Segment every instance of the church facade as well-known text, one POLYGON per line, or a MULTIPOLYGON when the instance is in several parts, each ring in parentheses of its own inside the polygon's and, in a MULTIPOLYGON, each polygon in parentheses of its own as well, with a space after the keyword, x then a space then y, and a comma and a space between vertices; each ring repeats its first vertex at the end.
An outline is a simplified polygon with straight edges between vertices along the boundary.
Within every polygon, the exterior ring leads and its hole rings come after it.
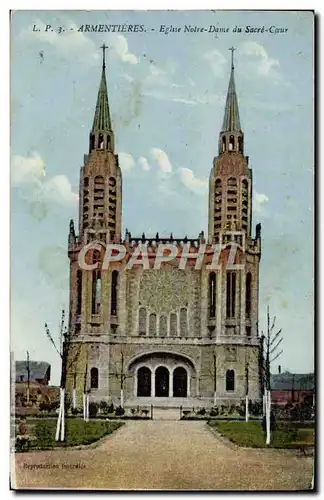
POLYGON ((248 165, 248 157, 244 155, 244 135, 241 127, 234 75, 233 55, 223 123, 219 136, 218 155, 214 158, 210 173, 208 235, 202 231, 196 239, 156 234, 155 238, 132 234, 128 229, 122 237, 122 175, 114 145, 114 133, 110 115, 105 68, 105 56, 103 51, 103 66, 93 123, 89 138, 89 149, 80 172, 79 211, 78 232, 71 220, 68 244, 68 254, 70 261, 70 299, 68 357, 65 385, 70 396, 74 387, 78 406, 82 406, 83 393, 89 392, 91 401, 110 401, 127 406, 146 404, 173 406, 185 404, 200 406, 229 403, 237 404, 247 396, 252 400, 260 399, 260 368, 261 342, 258 331, 259 264, 261 256, 261 231, 259 223, 252 236, 252 172, 248 165), (113 257, 107 266, 103 265, 108 245, 121 245, 125 250, 118 259, 114 250, 109 251, 113 257), (162 262, 156 266, 157 254, 162 262), (85 266, 80 257, 83 252, 85 266))

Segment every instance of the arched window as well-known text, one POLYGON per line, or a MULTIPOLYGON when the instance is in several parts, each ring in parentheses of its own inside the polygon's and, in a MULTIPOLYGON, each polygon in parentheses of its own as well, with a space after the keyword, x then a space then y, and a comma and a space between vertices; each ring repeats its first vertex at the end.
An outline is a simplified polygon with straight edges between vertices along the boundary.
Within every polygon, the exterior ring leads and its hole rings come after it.
POLYGON ((177 336, 177 317, 176 313, 171 313, 170 316, 170 336, 175 337, 173 336, 177 336))
POLYGON ((111 315, 116 317, 117 313, 117 297, 118 277, 118 272, 119 271, 115 270, 112 272, 111 291, 111 315))
POLYGON ((90 373, 90 377, 91 389, 98 389, 98 377, 99 379, 98 373, 98 369, 94 367, 92 367, 90 373))
POLYGON ((147 313, 145 308, 143 307, 142 306, 139 310, 139 335, 144 336, 146 335, 147 327, 146 328, 147 318, 147 313))
POLYGON ((117 202, 116 193, 116 180, 115 178, 111 176, 108 182, 109 186, 108 207, 108 224, 109 230, 113 233, 115 233, 116 225, 116 206, 117 202))
POLYGON ((227 275, 226 297, 226 314, 227 318, 234 318, 235 316, 235 309, 236 287, 236 273, 228 270, 227 275))
POLYGON ((234 391, 235 389, 235 374, 234 370, 227 370, 226 375, 226 391, 229 392, 234 391))
POLYGON ((98 141, 98 148, 100 149, 104 149, 104 139, 102 134, 99 134, 98 141))
POLYGON ((225 152, 226 148, 226 138, 224 135, 222 138, 222 152, 225 152))
POLYGON ((240 136, 238 138, 238 144, 239 152, 243 154, 243 138, 244 137, 240 136))
POLYGON ((156 336, 157 334, 157 319, 156 314, 152 313, 149 317, 149 336, 156 336))
POLYGON ((188 329, 187 322, 187 309, 185 308, 181 308, 180 311, 180 336, 186 336, 187 334, 187 327, 188 329))
POLYGON ((187 397, 187 381, 188 377, 186 369, 182 367, 178 367, 174 370, 173 375, 173 397, 187 397))
POLYGON ((107 149, 110 150, 111 146, 111 138, 109 134, 107 136, 107 149))
POLYGON ((209 315, 210 319, 215 317, 216 309, 216 276, 215 272, 211 272, 209 275, 209 315))
POLYGON ((229 151, 233 151, 234 149, 234 137, 232 134, 229 139, 229 151))
POLYGON ((79 270, 77 270, 77 275, 76 279, 77 283, 77 299, 76 310, 76 314, 79 315, 81 314, 82 304, 82 272, 79 268, 79 270))
POLYGON ((100 314, 101 294, 101 283, 100 260, 100 254, 99 250, 95 249, 92 255, 92 264, 100 263, 98 267, 92 271, 92 314, 100 314))
POLYGON ((230 177, 227 182, 228 186, 237 187, 237 182, 235 178, 234 177, 230 177))
POLYGON ((137 396, 140 397, 150 397, 151 395, 151 370, 147 367, 141 367, 137 372, 137 396))
POLYGON ((251 291, 252 277, 250 271, 246 276, 246 316, 249 317, 250 317, 251 313, 251 295, 252 289, 251 291))
POLYGON ((167 318, 165 315, 161 315, 159 319, 159 336, 164 337, 168 336, 167 335, 167 318))

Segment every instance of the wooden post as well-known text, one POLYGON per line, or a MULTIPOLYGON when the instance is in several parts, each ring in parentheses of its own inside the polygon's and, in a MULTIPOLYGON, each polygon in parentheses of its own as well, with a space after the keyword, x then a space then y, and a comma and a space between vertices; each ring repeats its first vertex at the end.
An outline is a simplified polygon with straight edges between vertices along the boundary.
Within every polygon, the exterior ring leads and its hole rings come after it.
POLYGON ((153 420, 153 406, 151 403, 151 420, 153 420))

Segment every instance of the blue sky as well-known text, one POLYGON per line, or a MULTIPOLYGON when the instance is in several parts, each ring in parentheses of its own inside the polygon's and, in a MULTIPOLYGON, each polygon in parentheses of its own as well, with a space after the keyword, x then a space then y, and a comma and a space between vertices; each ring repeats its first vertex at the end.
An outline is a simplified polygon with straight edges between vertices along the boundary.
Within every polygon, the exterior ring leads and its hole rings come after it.
POLYGON ((264 327, 267 303, 283 333, 283 352, 279 363, 289 371, 305 372, 313 370, 313 20, 311 12, 133 12, 32 11, 14 13, 11 28, 11 260, 11 345, 18 359, 29 349, 32 359, 49 361, 53 366, 53 383, 59 382, 59 359, 44 334, 44 321, 48 322, 53 334, 57 336, 61 308, 68 306, 68 280, 67 237, 70 217, 77 220, 79 171, 88 148, 88 135, 91 127, 101 70, 101 46, 104 41, 110 46, 107 58, 107 74, 110 105, 118 153, 123 174, 123 226, 135 234, 167 234, 196 236, 203 228, 207 233, 208 179, 213 159, 217 154, 218 136, 222 122, 230 67, 230 46, 236 46, 236 81, 241 121, 245 136, 245 150, 253 170, 254 198, 254 224, 262 222, 263 250, 260 271, 260 328, 264 327), (125 24, 143 24, 146 31, 139 33, 81 33, 76 30, 84 24, 125 24), (229 33, 183 33, 184 25, 229 27, 229 33), (286 34, 244 33, 245 26, 263 27, 288 28, 286 34), (181 32, 166 35, 159 32, 160 25, 182 27, 181 32), (46 24, 67 29, 65 33, 43 31, 46 24), (243 33, 232 33, 234 25, 243 27, 243 33), (31 31, 35 23, 40 32, 31 31))

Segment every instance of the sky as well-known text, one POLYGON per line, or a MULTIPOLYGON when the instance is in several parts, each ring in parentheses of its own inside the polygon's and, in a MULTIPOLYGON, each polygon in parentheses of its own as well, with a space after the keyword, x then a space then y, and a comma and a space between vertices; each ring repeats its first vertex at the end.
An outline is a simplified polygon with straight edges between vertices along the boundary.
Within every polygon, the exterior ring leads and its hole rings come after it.
POLYGON ((301 373, 312 371, 314 366, 313 227, 313 81, 313 17, 310 12, 168 11, 155 12, 61 11, 22 11, 13 13, 11 22, 11 347, 17 359, 24 359, 28 349, 31 359, 49 361, 52 366, 52 383, 58 384, 60 367, 59 357, 43 332, 46 321, 54 338, 58 339, 61 309, 68 311, 69 262, 67 255, 68 222, 72 217, 77 225, 79 176, 84 154, 88 153, 88 140, 94 112, 101 71, 101 46, 104 41, 109 47, 107 58, 107 76, 110 108, 115 136, 115 150, 119 156, 123 177, 123 233, 127 227, 134 235, 167 235, 197 237, 201 229, 207 233, 208 180, 213 161, 218 152, 218 139, 223 117, 230 67, 230 47, 235 46, 235 70, 241 122, 245 139, 245 151, 253 172, 253 224, 262 223, 262 255, 260 267, 260 330, 265 329, 267 304, 283 334, 283 353, 272 367, 301 373), (125 25, 124 31, 117 33, 84 32, 85 25, 125 25), (202 32, 184 32, 184 26, 207 29, 202 32), (140 32, 129 32, 129 25, 144 26, 140 32), (258 33, 246 27, 260 28, 258 33), (270 33, 279 27, 283 32, 270 33))

